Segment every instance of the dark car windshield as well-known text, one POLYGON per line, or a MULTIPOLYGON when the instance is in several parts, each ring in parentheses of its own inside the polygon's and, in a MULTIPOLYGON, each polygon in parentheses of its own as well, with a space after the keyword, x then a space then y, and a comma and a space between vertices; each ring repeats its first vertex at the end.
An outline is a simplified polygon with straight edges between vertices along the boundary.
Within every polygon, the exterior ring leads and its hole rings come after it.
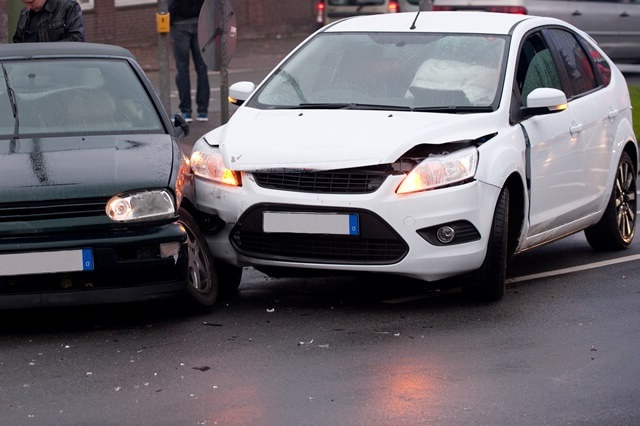
POLYGON ((0 76, 0 138, 19 137, 39 135, 115 134, 165 132, 162 122, 157 110, 136 73, 125 60, 75 59, 34 59, 1 61, 3 72, 0 76))
POLYGON ((320 33, 299 50, 279 68, 259 90, 247 105, 260 108, 294 108, 302 104, 307 108, 313 105, 363 105, 429 111, 435 108, 464 111, 486 111, 489 106, 495 108, 498 102, 508 42, 505 37, 483 34, 331 33, 320 33))

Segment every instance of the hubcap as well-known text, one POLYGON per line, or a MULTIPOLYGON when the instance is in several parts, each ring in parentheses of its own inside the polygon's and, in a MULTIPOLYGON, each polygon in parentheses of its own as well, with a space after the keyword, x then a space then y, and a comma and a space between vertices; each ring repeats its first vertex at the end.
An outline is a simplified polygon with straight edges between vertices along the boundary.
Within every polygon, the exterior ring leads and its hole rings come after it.
POLYGON ((617 226, 621 237, 625 242, 630 242, 634 234, 636 210, 636 191, 635 180, 633 174, 633 167, 627 162, 623 162, 620 166, 616 175, 615 190, 615 205, 617 217, 617 226))
POLYGON ((188 261, 189 285, 196 291, 202 293, 206 293, 211 286, 211 279, 208 273, 207 266, 207 261, 203 256, 203 254, 197 239, 188 227, 183 225, 187 231, 188 239, 188 261))

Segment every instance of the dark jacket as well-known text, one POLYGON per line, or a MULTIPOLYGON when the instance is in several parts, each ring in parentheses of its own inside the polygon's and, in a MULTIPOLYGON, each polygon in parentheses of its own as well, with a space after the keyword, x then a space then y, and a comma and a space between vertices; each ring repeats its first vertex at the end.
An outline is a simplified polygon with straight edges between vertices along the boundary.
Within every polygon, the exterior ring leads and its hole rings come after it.
POLYGON ((205 0, 169 0, 168 10, 171 17, 171 22, 193 21, 195 17, 196 22, 203 4, 205 0))
POLYGON ((27 36, 28 24, 30 17, 37 20, 36 27, 36 41, 41 42, 68 41, 85 41, 85 33, 84 18, 79 4, 74 0, 47 0, 44 6, 39 12, 32 14, 24 8, 22 9, 17 23, 16 30, 13 39, 13 43, 27 42, 27 36))

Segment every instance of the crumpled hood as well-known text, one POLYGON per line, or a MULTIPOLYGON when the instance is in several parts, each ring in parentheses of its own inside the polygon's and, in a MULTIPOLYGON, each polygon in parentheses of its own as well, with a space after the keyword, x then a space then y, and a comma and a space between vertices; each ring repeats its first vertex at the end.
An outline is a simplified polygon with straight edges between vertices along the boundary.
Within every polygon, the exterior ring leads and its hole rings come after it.
POLYGON ((15 202, 77 198, 109 197, 117 193, 138 189, 167 187, 172 177, 174 153, 170 135, 131 135, 129 136, 85 136, 8 140, 0 140, 0 199, 4 202, 15 202))
POLYGON ((210 144, 219 144, 227 166, 235 170, 256 170, 290 168, 302 168, 312 170, 325 170, 391 163, 415 145, 426 143, 437 144, 475 138, 482 136, 466 129, 489 128, 486 121, 494 118, 494 114, 451 114, 415 112, 399 112, 363 110, 260 110, 252 108, 240 108, 226 125, 204 137, 210 144), (482 128, 476 123, 483 122, 482 128))

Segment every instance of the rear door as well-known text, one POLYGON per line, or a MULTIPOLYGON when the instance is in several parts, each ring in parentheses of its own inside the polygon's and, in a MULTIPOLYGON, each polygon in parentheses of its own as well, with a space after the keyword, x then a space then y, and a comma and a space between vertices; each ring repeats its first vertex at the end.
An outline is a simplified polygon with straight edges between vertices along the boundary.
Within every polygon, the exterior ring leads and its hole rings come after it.
POLYGON ((611 93, 606 69, 608 65, 595 49, 589 47, 588 43, 580 43, 574 34, 560 29, 551 29, 548 34, 558 54, 557 61, 569 78, 566 88, 572 120, 571 127, 574 131, 575 142, 584 157, 584 198, 579 206, 585 216, 596 212, 601 208, 611 189, 608 185, 612 161, 615 132, 620 120, 620 115, 615 104, 616 99, 611 93))
POLYGON ((636 62, 640 60, 640 0, 630 0, 628 1, 619 1, 617 5, 617 23, 616 27, 618 32, 617 37, 617 44, 609 49, 612 52, 611 57, 616 60, 625 61, 632 61, 636 62))
POLYGON ((620 23, 620 12, 619 7, 621 3, 617 0, 600 0, 592 1, 579 0, 575 1, 569 1, 569 16, 567 21, 592 36, 605 51, 613 58, 618 48, 618 42, 620 31, 619 27, 620 23))

